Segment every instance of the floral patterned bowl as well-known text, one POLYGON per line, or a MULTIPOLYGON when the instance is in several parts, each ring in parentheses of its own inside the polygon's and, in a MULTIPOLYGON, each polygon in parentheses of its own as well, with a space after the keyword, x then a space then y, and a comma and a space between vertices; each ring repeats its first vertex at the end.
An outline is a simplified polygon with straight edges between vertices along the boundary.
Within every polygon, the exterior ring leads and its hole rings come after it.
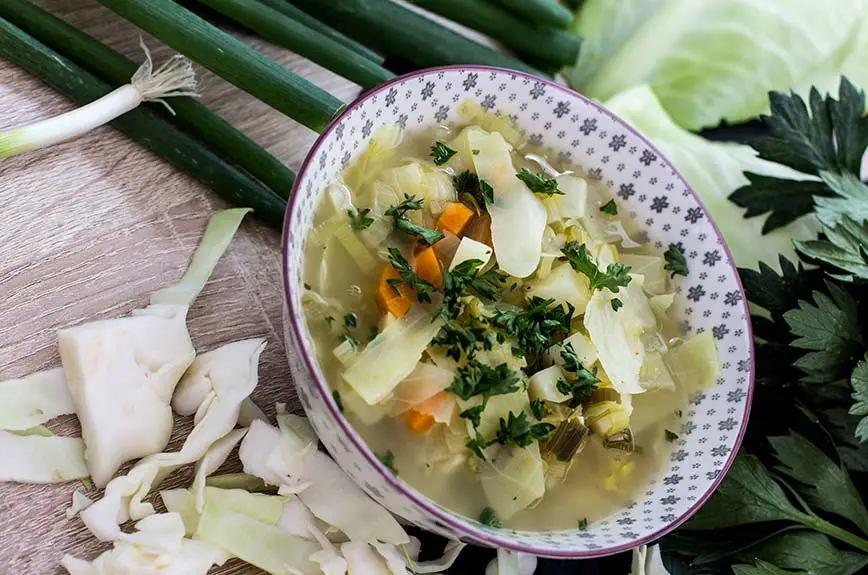
POLYGON ((339 464, 366 492, 397 515, 422 528, 463 541, 550 557, 584 558, 617 553, 656 539, 685 521, 709 497, 734 459, 747 423, 753 380, 753 349, 747 309, 739 279, 721 235, 684 179, 650 142, 603 107, 566 88, 529 75, 495 68, 471 66, 430 69, 398 78, 364 95, 341 114, 318 139, 300 172, 292 194, 284 231, 285 324, 291 369, 304 408, 320 438, 339 464), (541 532, 491 528, 449 511, 394 476, 381 464, 335 404, 318 362, 302 313, 301 298, 304 243, 324 189, 365 145, 374 130, 383 124, 396 122, 411 130, 461 122, 457 107, 471 97, 488 110, 511 117, 533 145, 542 145, 577 172, 604 185, 622 200, 631 217, 644 224, 646 239, 659 248, 674 243, 681 244, 689 265, 689 276, 678 279, 675 313, 690 336, 710 329, 717 340, 723 375, 712 389, 693 398, 668 463, 636 499, 606 519, 592 523, 587 529, 541 532))

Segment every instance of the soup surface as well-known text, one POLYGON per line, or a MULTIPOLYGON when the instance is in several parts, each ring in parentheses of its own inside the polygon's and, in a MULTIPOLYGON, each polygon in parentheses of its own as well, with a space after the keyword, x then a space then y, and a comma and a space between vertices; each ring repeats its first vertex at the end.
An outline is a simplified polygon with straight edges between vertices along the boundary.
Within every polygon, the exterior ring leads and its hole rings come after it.
POLYGON ((689 396, 717 381, 719 366, 713 338, 706 332, 684 342, 667 313, 674 300, 672 278, 687 271, 679 245, 657 254, 636 240, 644 235, 614 200, 577 175, 552 165, 540 151, 525 147, 516 128, 467 101, 468 125, 407 134, 398 126, 381 127, 367 148, 325 192, 306 245, 304 309, 320 362, 340 406, 381 460, 405 481, 448 508, 491 525, 540 530, 581 528, 619 509, 650 481, 676 443, 689 396))

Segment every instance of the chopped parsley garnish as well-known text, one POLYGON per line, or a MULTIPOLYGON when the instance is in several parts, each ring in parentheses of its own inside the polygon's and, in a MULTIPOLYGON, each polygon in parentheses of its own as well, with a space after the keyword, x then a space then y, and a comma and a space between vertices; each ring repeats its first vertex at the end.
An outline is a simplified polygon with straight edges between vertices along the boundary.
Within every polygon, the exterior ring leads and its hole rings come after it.
POLYGON ((423 205, 422 201, 412 196, 405 194, 405 199, 398 204, 392 206, 384 212, 386 216, 392 216, 396 228, 410 235, 418 237, 420 242, 427 246, 431 246, 443 238, 444 234, 438 230, 433 230, 426 228, 411 221, 406 215, 407 212, 422 209, 423 205))
POLYGON ((606 268, 605 272, 601 270, 588 254, 586 246, 575 241, 571 241, 561 250, 573 269, 587 276, 589 280, 589 287, 591 291, 604 288, 618 294, 620 287, 626 287, 632 279, 629 273, 630 267, 617 262, 610 263, 606 268))
POLYGON ((667 442, 673 442, 678 440, 679 438, 678 434, 675 433, 667 429, 665 431, 665 437, 667 442))
POLYGON ((493 508, 489 507, 485 507, 482 511, 479 516, 479 522, 489 527, 494 528, 500 528, 502 524, 496 513, 493 508))
POLYGON ((583 365, 571 344, 567 343, 561 351, 561 358, 564 360, 563 369, 567 372, 575 374, 575 379, 567 380, 562 380, 557 383, 557 390, 566 395, 572 394, 576 400, 580 402, 590 398, 600 380, 596 375, 596 370, 590 371, 583 365))
POLYGON ((474 155, 479 155, 481 151, 480 149, 472 149, 471 152, 474 155))
POLYGON ((431 302, 430 294, 436 290, 435 286, 417 276, 410 265, 397 248, 392 247, 388 249, 390 263, 394 269, 398 271, 401 279, 396 279, 388 280, 389 285, 397 292, 396 284, 404 283, 415 291, 419 302, 431 302))
POLYGON ((459 368, 453 382, 447 390, 453 393, 461 399, 466 401, 477 395, 482 395, 485 402, 492 396, 512 393, 518 390, 521 382, 518 374, 505 363, 492 367, 482 363, 475 359, 471 359, 466 366, 459 368))
POLYGON ((486 182, 480 179, 474 174, 468 170, 453 177, 453 185, 457 193, 459 200, 469 206, 478 214, 486 211, 486 201, 490 203, 493 202, 494 192, 492 187, 486 182))
POLYGON ((340 393, 336 390, 333 390, 332 395, 333 398, 337 406, 339 411, 342 413, 344 412, 344 407, 340 393))
POLYGON ((464 355, 469 358, 473 358, 477 349, 492 350, 496 337, 495 333, 483 325, 463 325, 455 321, 446 322, 432 341, 433 345, 445 346, 447 356, 457 361, 464 355))
POLYGON ((545 300, 538 297, 532 297, 529 301, 529 307, 525 310, 506 310, 500 312, 492 318, 490 323, 516 339, 517 343, 514 351, 520 355, 528 358, 529 370, 533 367, 541 356, 555 343, 569 334, 574 308, 568 303, 565 311, 564 305, 554 305, 554 299, 545 300))
POLYGON ((589 523, 588 519, 586 518, 582 518, 578 523, 578 527, 579 531, 583 531, 587 530, 589 523))
POLYGON ((443 273, 443 283, 441 288, 444 298, 444 307, 442 312, 444 319, 454 319, 460 314, 462 307, 462 298, 468 295, 471 290, 482 299, 489 300, 495 300, 502 289, 505 281, 504 277, 494 268, 480 275, 477 273, 482 264, 482 260, 472 259, 463 262, 451 270, 445 269, 443 273))
POLYGON ((686 259, 683 250, 676 244, 671 244, 664 254, 664 258, 666 262, 664 266, 664 270, 671 272, 671 277, 673 278, 677 275, 688 276, 688 269, 686 259))
POLYGON ((343 319, 345 327, 352 328, 357 328, 357 315, 353 311, 344 315, 343 319))
POLYGON ((331 328, 335 319, 333 316, 326 316, 324 319, 328 327, 331 328))
POLYGON ((618 214, 618 209, 614 199, 613 199, 608 202, 600 207, 600 212, 613 216, 618 214))
POLYGON ((355 348, 359 346, 360 344, 359 340, 353 336, 346 330, 341 336, 341 342, 348 342, 351 346, 355 348))
POLYGON ((454 150, 449 148, 443 143, 438 141, 431 148, 431 152, 430 154, 436 166, 440 166, 448 162, 457 152, 454 150))
POLYGON ((532 400, 530 406, 531 410, 537 420, 542 420, 545 415, 545 402, 542 400, 532 400))
POLYGON ((518 415, 510 411, 507 419, 500 418, 500 426, 493 442, 504 445, 508 445, 512 444, 523 448, 528 446, 535 440, 543 440, 550 436, 554 431, 556 427, 550 423, 539 423, 531 425, 530 421, 524 411, 520 411, 518 415))
POLYGON ((352 228, 359 231, 367 229, 375 220, 368 216, 371 210, 366 208, 359 211, 347 210, 348 217, 352 228))
POLYGON ((371 326, 369 334, 369 341, 371 341, 375 339, 379 333, 379 327, 375 325, 371 326))
POLYGON ((617 312, 624 305, 622 301, 618 298, 613 298, 610 302, 612 309, 617 312))
POLYGON ((395 458, 394 453, 390 450, 389 450, 382 454, 375 454, 376 456, 385 467, 396 476, 398 475, 398 471, 395 465, 395 458))
POLYGON ((525 183, 528 188, 534 193, 548 196, 557 195, 564 195, 564 192, 559 190, 557 180, 552 178, 547 178, 544 174, 531 172, 527 168, 523 168, 521 172, 515 175, 518 179, 525 183))

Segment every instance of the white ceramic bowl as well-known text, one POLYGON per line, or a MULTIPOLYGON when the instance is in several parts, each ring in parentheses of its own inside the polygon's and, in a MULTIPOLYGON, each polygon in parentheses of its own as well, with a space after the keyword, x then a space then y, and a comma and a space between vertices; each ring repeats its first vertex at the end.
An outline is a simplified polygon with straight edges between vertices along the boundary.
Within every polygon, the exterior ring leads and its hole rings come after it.
POLYGON ((659 537, 685 521, 713 492, 733 460, 746 427, 753 382, 753 354, 748 312, 738 276, 719 231, 684 179, 649 141, 601 106, 564 87, 519 72, 475 66, 429 69, 399 78, 369 92, 348 107, 318 139, 299 174, 291 198, 284 230, 284 279, 287 305, 285 322, 291 370, 302 403, 319 437, 340 465, 365 491, 395 514, 425 529, 466 542, 511 549, 547 557, 582 558, 619 553, 659 537), (674 311, 690 335, 712 329, 719 348, 723 376, 713 388, 695 398, 689 407, 676 445, 662 472, 633 501, 605 520, 593 522, 587 530, 537 532, 490 528, 451 512, 388 472, 337 408, 322 372, 301 311, 303 246, 324 189, 365 145, 378 126, 396 122, 412 130, 462 122, 456 108, 467 98, 474 98, 490 111, 509 115, 525 133, 529 142, 547 147, 563 163, 608 188, 620 200, 622 208, 645 227, 646 239, 658 248, 680 242, 688 259, 689 276, 675 280, 678 294, 674 311))

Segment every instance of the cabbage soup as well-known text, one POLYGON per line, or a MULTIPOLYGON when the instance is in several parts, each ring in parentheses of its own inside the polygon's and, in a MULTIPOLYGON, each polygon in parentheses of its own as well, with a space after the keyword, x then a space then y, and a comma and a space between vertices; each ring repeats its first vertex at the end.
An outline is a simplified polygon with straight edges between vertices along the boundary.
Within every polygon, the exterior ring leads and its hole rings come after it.
POLYGON ((306 244, 303 299, 307 325, 336 402, 383 463, 410 485, 453 511, 493 526, 538 530, 579 529, 616 511, 649 483, 676 443, 689 398, 718 379, 719 367, 713 336, 708 331, 685 341, 668 311, 676 297, 671 278, 686 273, 686 258, 677 244, 658 252, 641 243, 642 230, 626 216, 627 208, 585 179, 546 158, 544 152, 524 146, 517 128, 466 103, 475 113, 469 125, 409 134, 398 126, 385 126, 375 133, 369 145, 325 192, 306 244))

